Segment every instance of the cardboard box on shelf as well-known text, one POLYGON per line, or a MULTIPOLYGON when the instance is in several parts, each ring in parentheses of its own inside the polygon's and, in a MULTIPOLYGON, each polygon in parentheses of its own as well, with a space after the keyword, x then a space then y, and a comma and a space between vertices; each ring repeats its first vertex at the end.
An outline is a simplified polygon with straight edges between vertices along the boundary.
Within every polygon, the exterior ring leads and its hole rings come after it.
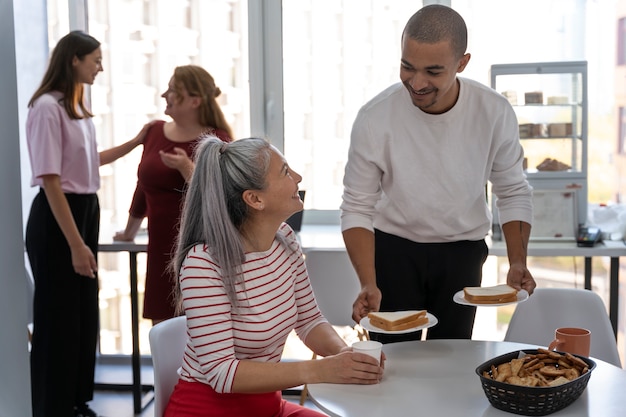
POLYGON ((566 96, 549 96, 547 99, 547 104, 550 105, 558 105, 569 104, 569 98, 566 96))
POLYGON ((547 124, 539 124, 527 123, 525 124, 519 124, 519 130, 520 138, 544 137, 547 137, 548 133, 547 132, 547 124))
POLYGON ((525 104, 543 104, 543 92, 539 91, 534 91, 536 92, 526 92, 525 95, 525 104))
POLYGON ((549 123, 548 126, 548 135, 551 137, 555 137, 568 136, 572 135, 572 123, 549 123))
POLYGON ((512 90, 509 90, 502 92, 502 94, 505 98, 506 97, 510 104, 514 106, 517 105, 517 92, 512 90))

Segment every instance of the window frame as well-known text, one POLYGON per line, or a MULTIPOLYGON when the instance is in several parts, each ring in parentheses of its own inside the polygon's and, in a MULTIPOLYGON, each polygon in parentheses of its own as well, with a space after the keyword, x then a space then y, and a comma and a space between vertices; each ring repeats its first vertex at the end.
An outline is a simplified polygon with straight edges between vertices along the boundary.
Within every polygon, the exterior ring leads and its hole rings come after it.
MULTIPOLYGON (((278 148, 281 152, 285 153, 284 126, 283 75, 282 58, 283 54, 282 13, 282 0, 260 0, 248 2, 250 98, 250 117, 251 135, 271 138, 272 144, 278 148)), ((336 210, 325 210, 307 209, 303 217, 303 225, 320 224, 329 224, 336 225, 340 223, 340 212, 338 207, 336 210)))
MULTIPOLYGON (((282 0, 248 0, 249 85, 250 95, 250 135, 271 138, 272 144, 285 154, 284 121, 283 78, 283 49, 282 0)), ((70 30, 88 30, 88 0, 68 0, 70 30)), ((304 225, 311 224, 340 224, 340 211, 338 206, 336 210, 325 210, 307 209, 303 219, 304 225)), ((422 4, 439 3, 451 6, 451 0, 424 0, 422 4)))

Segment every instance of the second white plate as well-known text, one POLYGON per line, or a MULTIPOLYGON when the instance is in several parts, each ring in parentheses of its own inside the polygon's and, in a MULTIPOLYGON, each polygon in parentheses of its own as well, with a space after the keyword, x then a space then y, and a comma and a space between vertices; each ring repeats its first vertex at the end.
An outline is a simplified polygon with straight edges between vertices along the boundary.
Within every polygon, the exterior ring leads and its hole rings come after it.
POLYGON ((527 300, 529 296, 528 292, 526 290, 522 290, 518 291, 517 296, 517 300, 515 301, 503 303, 488 304, 472 303, 468 301, 464 298, 464 292, 462 289, 453 295, 453 301, 459 304, 471 306, 490 307, 495 307, 508 305, 517 303, 522 302, 527 300))
POLYGON ((438 323, 438 319, 432 314, 427 312, 428 321, 426 324, 412 328, 407 329, 398 331, 389 331, 373 326, 370 322, 368 317, 362 318, 359 324, 365 329, 372 332, 386 334, 403 334, 410 333, 418 331, 432 327, 438 323))

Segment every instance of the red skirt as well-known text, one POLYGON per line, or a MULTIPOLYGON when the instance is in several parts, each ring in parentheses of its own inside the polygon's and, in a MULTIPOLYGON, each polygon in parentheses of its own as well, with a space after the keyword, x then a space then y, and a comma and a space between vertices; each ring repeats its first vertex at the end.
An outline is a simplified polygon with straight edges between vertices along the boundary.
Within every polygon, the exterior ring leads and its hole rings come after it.
POLYGON ((208 384, 179 380, 171 396, 163 417, 320 417, 325 415, 313 410, 283 400, 280 391, 258 394, 251 394, 231 393, 221 394, 214 391, 208 384))

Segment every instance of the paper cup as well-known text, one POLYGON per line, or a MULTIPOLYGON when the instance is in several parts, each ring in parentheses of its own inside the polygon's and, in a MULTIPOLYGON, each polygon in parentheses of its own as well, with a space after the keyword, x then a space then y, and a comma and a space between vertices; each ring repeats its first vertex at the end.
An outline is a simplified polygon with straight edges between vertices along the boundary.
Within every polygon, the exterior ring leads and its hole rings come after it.
POLYGON ((377 341, 367 340, 365 341, 359 341, 352 344, 353 351, 366 354, 374 358, 380 362, 382 350, 382 343, 377 341))

